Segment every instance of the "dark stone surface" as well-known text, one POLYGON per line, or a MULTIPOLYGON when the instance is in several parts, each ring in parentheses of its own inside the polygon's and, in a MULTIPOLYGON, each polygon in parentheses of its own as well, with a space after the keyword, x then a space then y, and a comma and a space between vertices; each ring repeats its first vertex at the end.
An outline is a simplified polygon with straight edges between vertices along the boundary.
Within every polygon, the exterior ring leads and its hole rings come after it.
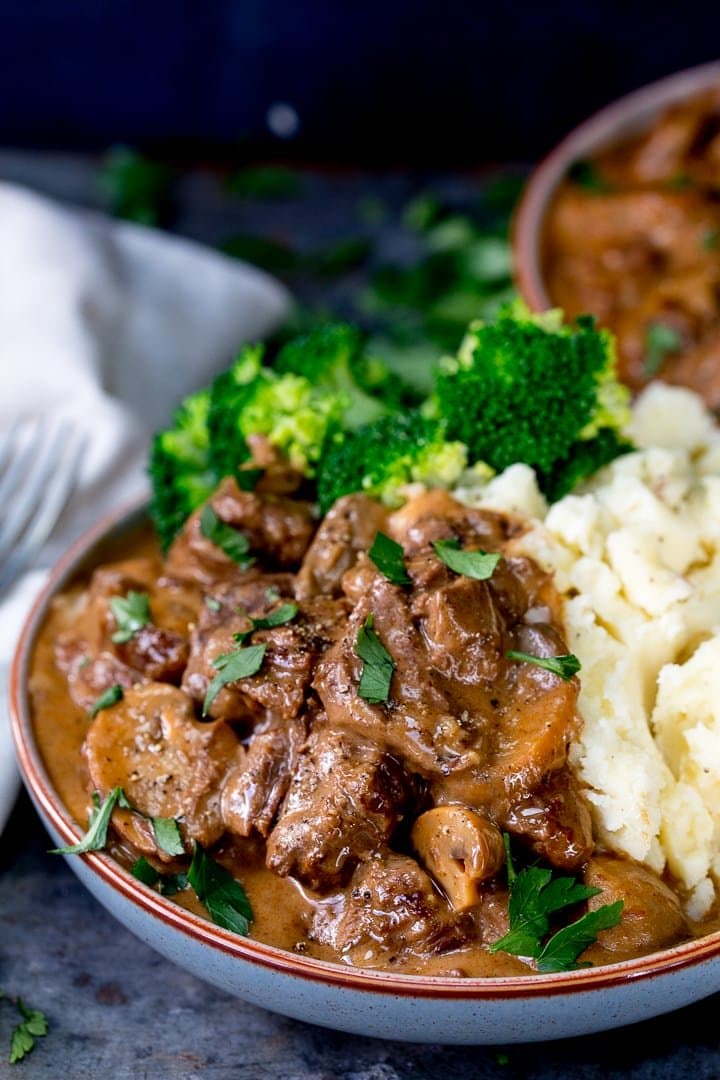
MULTIPOLYGON (((633 1027, 563 1042, 518 1045, 506 1048, 419 1046, 348 1036, 279 1017, 225 995, 165 961, 116 923, 80 885, 63 859, 47 854, 48 837, 24 793, 0 841, 0 987, 48 1013, 50 1032, 23 1063, 10 1069, 4 1056, 15 1010, 0 1002, 0 1075, 75 1080, 142 1078, 185 1080, 203 1076, 217 1080, 468 1080, 546 1080, 569 1077, 575 1080, 606 1080, 630 1076, 643 1080, 715 1080, 720 1074, 720 1031, 717 996, 676 1013, 633 1027)), ((392 176, 380 180, 357 176, 312 179, 310 199, 295 204, 294 211, 227 204, 212 177, 197 174, 184 181, 180 232, 212 241, 241 224, 261 228, 280 214, 282 227, 307 245, 347 228, 348 213, 361 197, 380 192, 385 199, 402 200, 422 179, 392 176)), ((0 154, 0 177, 27 182, 41 190, 90 205, 98 205, 88 161, 0 154)), ((472 192, 475 179, 444 177, 442 184, 472 192)), ((391 247, 392 233, 380 240, 391 247)))

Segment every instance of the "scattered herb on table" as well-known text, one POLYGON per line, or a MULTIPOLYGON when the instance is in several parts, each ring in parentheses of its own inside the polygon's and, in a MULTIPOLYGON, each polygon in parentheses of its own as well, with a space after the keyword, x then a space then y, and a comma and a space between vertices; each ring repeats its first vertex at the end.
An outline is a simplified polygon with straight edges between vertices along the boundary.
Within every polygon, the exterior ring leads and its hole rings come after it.
POLYGON ((394 584, 403 585, 411 584, 411 580, 406 569, 402 545, 394 541, 384 533, 378 531, 368 552, 369 557, 384 576, 394 584))
POLYGON ((123 687, 119 684, 114 684, 103 692, 96 700, 88 712, 92 719, 102 710, 111 707, 121 701, 124 695, 123 687))
POLYGON ((549 671, 558 676, 565 681, 568 681, 582 669, 579 659, 573 654, 566 654, 553 657, 540 657, 520 651, 512 650, 506 653, 506 658, 530 663, 549 671))
POLYGON ((647 376, 654 376, 660 371, 667 356, 680 350, 682 343, 681 335, 675 328, 664 323, 658 322, 649 325, 646 331, 645 340, 645 348, 644 371, 647 376))
POLYGON ((218 674, 213 678, 208 686, 203 704, 202 716, 206 716, 213 701, 222 688, 228 684, 256 674, 261 668, 267 645, 262 644, 237 649, 218 656, 212 661, 212 665, 218 670, 218 674))
MULTIPOLYGON (((31 1052, 35 1045, 35 1039, 46 1036, 48 1029, 48 1023, 45 1015, 42 1011, 26 1006, 19 996, 14 999, 15 1007, 22 1018, 20 1023, 16 1025, 11 1034, 10 1049, 8 1060, 10 1065, 20 1061, 31 1052)), ((13 1001, 0 990, 0 999, 10 1002, 13 1001)))
POLYGON ((63 854, 78 854, 102 850, 106 846, 109 822, 113 811, 116 806, 131 809, 122 789, 116 786, 105 798, 102 802, 98 801, 97 795, 93 796, 94 808, 91 813, 88 830, 82 840, 73 845, 56 849, 51 849, 50 853, 63 854))
POLYGON ((577 964, 578 956, 596 940, 598 931, 618 925, 623 907, 622 900, 601 907, 584 915, 547 938, 550 928, 550 917, 555 914, 599 894, 601 890, 581 884, 575 878, 553 875, 552 869, 530 866, 516 873, 512 861, 509 837, 504 833, 508 882, 510 895, 509 908, 510 929, 504 936, 490 945, 490 952, 504 951, 513 955, 534 959, 540 972, 545 973, 574 970, 587 964, 577 964))
POLYGON ((287 198, 297 194, 302 183, 298 173, 286 167, 277 165, 266 165, 264 166, 247 166, 232 173, 227 180, 227 187, 232 193, 246 198, 275 199, 287 198))
POLYGON ((360 697, 372 704, 384 703, 388 701, 392 676, 395 666, 393 659, 384 647, 373 628, 374 618, 372 613, 366 617, 364 624, 358 631, 355 649, 356 654, 363 662, 363 666, 358 691, 360 697))
POLYGON ((231 559, 243 569, 248 569, 255 561, 253 557, 249 555, 250 547, 248 539, 245 534, 222 521, 209 504, 203 508, 200 518, 200 530, 203 536, 218 547, 231 559))
POLYGON ((220 926, 245 936, 249 933, 249 924, 253 918, 253 912, 245 891, 236 879, 222 865, 217 862, 196 842, 194 846, 194 853, 187 877, 199 900, 204 903, 213 922, 220 926))
POLYGON ((157 225, 165 217, 169 207, 172 182, 174 178, 174 171, 162 163, 152 160, 128 147, 120 146, 108 150, 100 174, 100 184, 110 204, 110 210, 115 216, 147 225, 157 225))
POLYGON ((140 630, 151 622, 151 617, 148 594, 130 590, 125 597, 115 596, 110 598, 109 605, 118 630, 112 635, 112 642, 119 644, 127 643, 140 630))
POLYGON ((453 539, 434 541, 433 546, 438 558, 456 573, 480 581, 490 579, 502 556, 498 553, 489 553, 479 550, 463 550, 458 540, 453 539))

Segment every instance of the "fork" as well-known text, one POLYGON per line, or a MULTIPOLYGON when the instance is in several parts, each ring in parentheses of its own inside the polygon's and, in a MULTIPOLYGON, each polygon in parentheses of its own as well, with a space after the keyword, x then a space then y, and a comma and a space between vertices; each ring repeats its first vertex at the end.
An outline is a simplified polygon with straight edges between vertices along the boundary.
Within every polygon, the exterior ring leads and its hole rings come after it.
POLYGON ((0 439, 0 594, 10 586, 35 559, 67 503, 74 487, 85 439, 69 421, 49 422, 45 418, 32 421, 16 422, 0 439))

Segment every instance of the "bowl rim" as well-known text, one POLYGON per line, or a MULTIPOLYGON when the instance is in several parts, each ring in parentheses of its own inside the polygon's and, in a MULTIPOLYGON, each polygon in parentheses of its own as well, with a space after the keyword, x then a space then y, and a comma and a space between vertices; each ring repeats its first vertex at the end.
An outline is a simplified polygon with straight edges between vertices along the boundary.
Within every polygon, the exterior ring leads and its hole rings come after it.
MULTIPOLYGON (((101 852, 67 856, 67 859, 82 859, 89 869, 122 898, 137 906, 144 914, 158 918, 168 928, 183 933, 214 950, 264 968, 315 983, 379 994, 421 998, 485 1000, 547 996, 602 989, 640 980, 646 980, 705 963, 720 954, 720 931, 636 959, 563 973, 479 978, 442 976, 422 976, 354 968, 297 954, 233 933, 188 910, 138 881, 114 859, 101 852)), ((84 563, 92 565, 101 542, 147 518, 147 499, 144 495, 118 508, 82 534, 55 565, 26 618, 14 653, 9 680, 9 703, 11 727, 21 774, 30 794, 65 843, 76 843, 84 832, 70 816, 48 775, 34 737, 27 682, 29 662, 36 638, 53 597, 74 577, 84 563)))
POLYGON ((699 93, 720 81, 720 60, 714 60, 663 77, 626 94, 600 109, 569 132, 542 160, 533 170, 511 220, 511 240, 514 278, 520 293, 533 310, 544 311, 553 305, 546 288, 541 263, 542 236, 545 216, 555 191, 573 161, 617 140, 619 128, 625 134, 634 124, 640 126, 654 114, 683 99, 699 93))

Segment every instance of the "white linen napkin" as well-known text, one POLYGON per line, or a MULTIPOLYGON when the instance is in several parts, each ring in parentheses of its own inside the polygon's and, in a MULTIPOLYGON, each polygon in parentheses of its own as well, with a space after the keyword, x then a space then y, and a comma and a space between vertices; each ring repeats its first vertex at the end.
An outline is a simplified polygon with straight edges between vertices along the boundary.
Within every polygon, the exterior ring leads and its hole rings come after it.
POLYGON ((265 273, 186 240, 132 224, 113 222, 98 214, 67 208, 16 186, 0 182, 0 434, 19 418, 53 417, 71 420, 87 437, 77 487, 39 561, 40 570, 25 576, 0 603, 0 832, 14 800, 17 782, 8 730, 5 697, 7 670, 22 620, 50 565, 87 526, 146 486, 144 473, 149 435, 164 423, 182 397, 204 384, 229 361, 240 342, 261 338, 281 322, 290 307, 288 291, 265 273))

